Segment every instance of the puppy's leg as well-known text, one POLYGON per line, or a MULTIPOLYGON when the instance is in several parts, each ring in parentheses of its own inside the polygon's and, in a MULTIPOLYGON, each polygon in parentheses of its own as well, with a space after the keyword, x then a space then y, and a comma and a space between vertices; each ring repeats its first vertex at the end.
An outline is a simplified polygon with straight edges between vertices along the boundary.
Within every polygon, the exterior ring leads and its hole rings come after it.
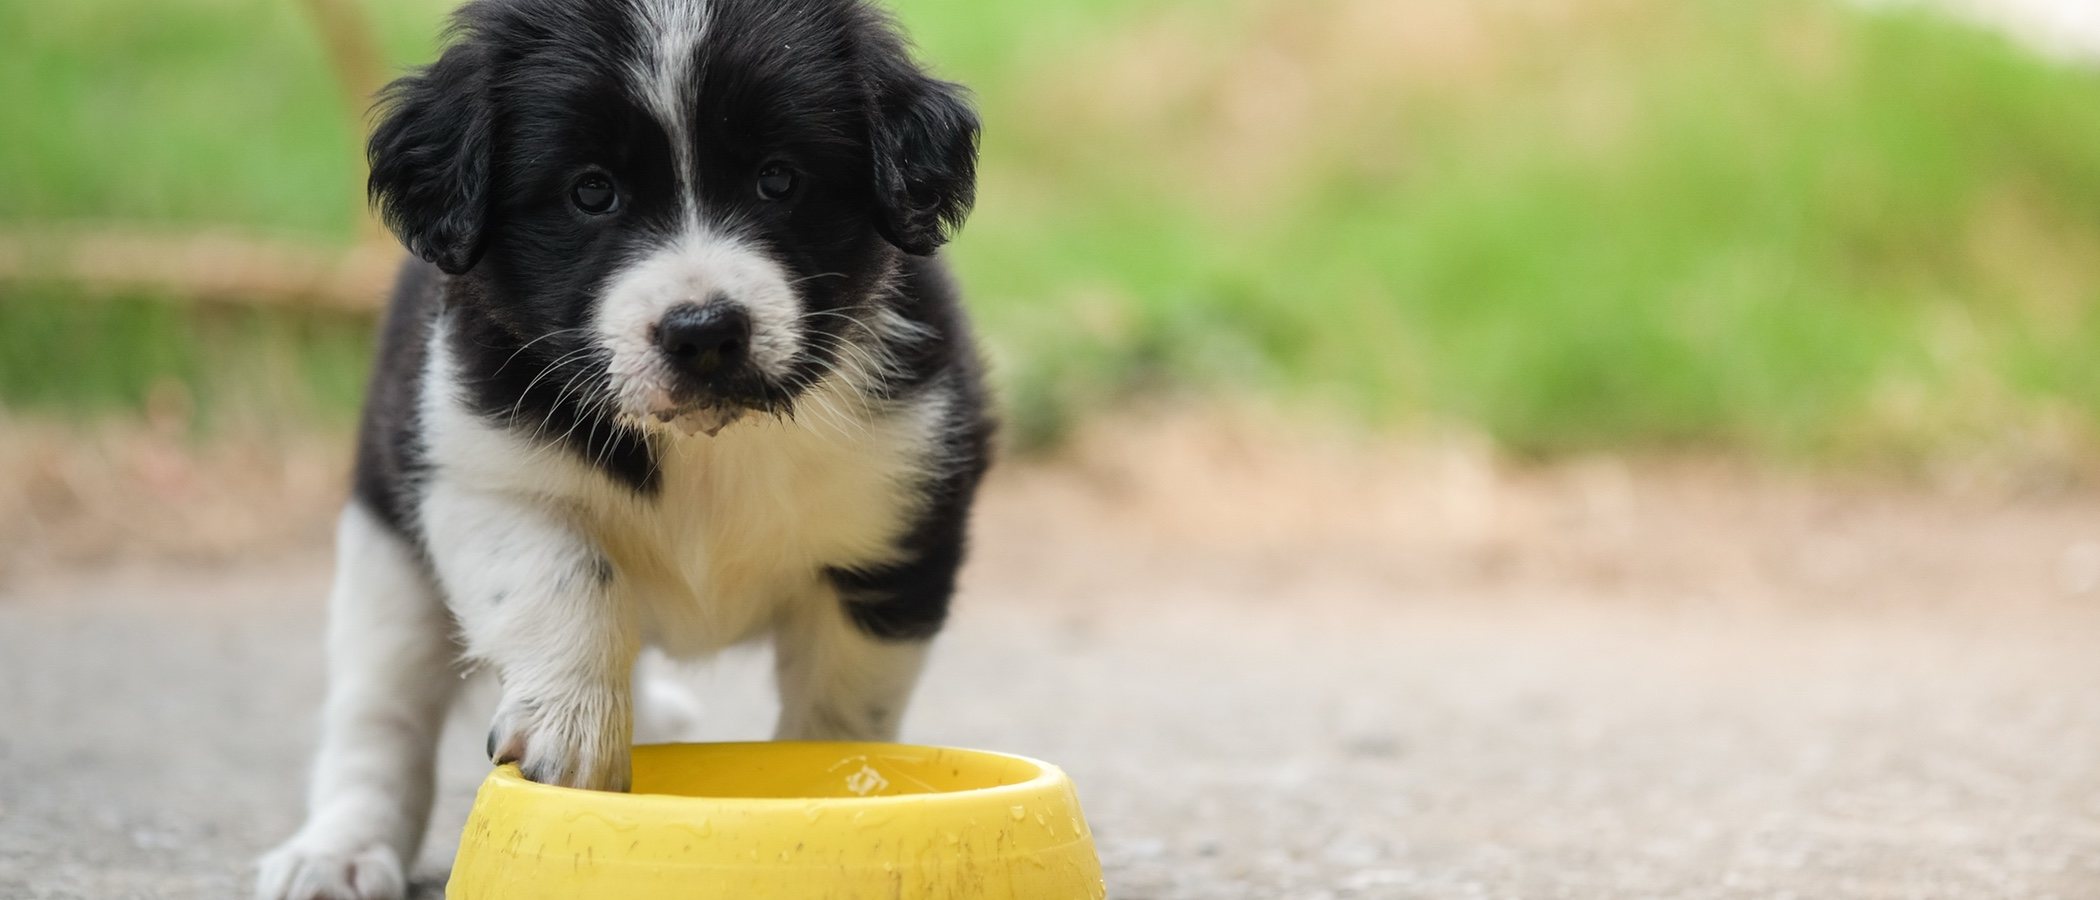
POLYGON ((834 590, 827 586, 821 599, 789 611, 778 625, 775 637, 776 674, 782 707, 775 739, 894 741, 905 709, 924 662, 931 635, 879 637, 856 622, 834 590))
POLYGON ((699 695, 700 674, 686 665, 660 654, 644 651, 634 673, 635 721, 634 741, 642 744, 691 742, 701 740, 706 707, 699 695))
POLYGON ((320 745, 311 783, 308 820, 297 834, 261 860, 256 896, 270 900, 322 898, 393 899, 406 892, 405 867, 412 863, 426 827, 433 788, 435 746, 445 711, 457 685, 450 619, 422 563, 407 543, 354 501, 340 517, 337 538, 337 572, 330 601, 327 644, 328 686, 320 745))
POLYGON ((625 790, 628 785, 633 721, 629 686, 639 646, 633 621, 609 559, 562 511, 528 498, 442 484, 434 485, 423 507, 424 527, 447 598, 461 624, 469 658, 492 665, 500 679, 502 696, 489 737, 489 750, 495 761, 518 761, 526 777, 540 783, 601 790, 625 790))

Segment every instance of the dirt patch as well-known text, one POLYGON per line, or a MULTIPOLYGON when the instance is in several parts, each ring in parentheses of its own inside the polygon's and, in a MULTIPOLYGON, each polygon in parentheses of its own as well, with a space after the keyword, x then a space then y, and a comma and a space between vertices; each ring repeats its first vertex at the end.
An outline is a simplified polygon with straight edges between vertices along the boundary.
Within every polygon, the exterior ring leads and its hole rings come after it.
MULTIPOLYGON (((1158 408, 1099 420, 1051 455, 1005 459, 994 472, 980 523, 984 529, 1040 533, 1040 539, 982 542, 985 552, 1055 541, 1060 553, 1077 541, 1139 568, 1186 553, 1229 561, 1229 577, 1274 581, 1310 570, 1389 582, 1397 595, 1449 589, 1519 593, 1548 589, 1668 603, 1791 603, 1816 608, 2100 601, 2100 492, 2083 481, 1979 461, 1927 474, 1801 473, 1719 456, 1592 457, 1540 463, 1511 459, 1474 434, 1390 438, 1262 413, 1158 408)), ((51 571, 120 559, 230 563, 323 543, 348 482, 349 438, 314 434, 193 440, 171 425, 72 427, 14 421, 0 438, 0 574, 51 571)))
POLYGON ((0 576, 26 569, 51 569, 121 558, 217 560, 274 550, 324 534, 343 495, 349 456, 349 439, 330 435, 228 435, 199 439, 171 416, 152 422, 117 422, 83 425, 0 418, 0 561, 0 576))
POLYGON ((1723 457, 1600 457, 1539 464, 1508 459, 1477 437, 1383 441, 1263 417, 1158 414, 1091 427, 1057 459, 1009 468, 992 486, 986 527, 1003 527, 996 510, 1029 509, 1044 522, 1085 522, 1089 531, 1107 531, 1099 552, 1140 561, 1193 551, 1230 562, 1218 578, 1276 582, 1326 574, 1389 584, 1395 599, 1456 591, 1522 596, 1563 594, 1674 606, 1791 605, 1822 611, 2100 602, 2100 493, 2075 481, 2021 478, 2000 470, 1949 469, 1934 476, 1794 472, 1723 457))

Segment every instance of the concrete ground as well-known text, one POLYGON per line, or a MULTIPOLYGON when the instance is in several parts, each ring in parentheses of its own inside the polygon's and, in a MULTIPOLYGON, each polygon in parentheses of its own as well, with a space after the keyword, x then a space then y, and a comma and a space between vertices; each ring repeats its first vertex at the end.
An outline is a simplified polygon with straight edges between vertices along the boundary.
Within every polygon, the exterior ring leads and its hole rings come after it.
MULTIPOLYGON (((1525 471, 1459 448, 1272 449, 1256 436, 1221 438, 1163 429, 1142 439, 1094 441, 1059 465, 1010 469, 988 496, 963 603, 906 725, 909 740, 1009 749, 1061 762, 1077 779, 1116 898, 1704 897, 2100 897, 2100 496, 2014 486, 1939 493, 1787 478, 1717 466, 1591 462, 1525 471)), ((318 646, 328 559, 309 528, 286 549, 213 564, 138 561, 29 570, 0 583, 0 898, 228 898, 243 894, 251 857, 294 828, 321 684, 318 646)), ((419 888, 434 897, 482 763, 480 712, 466 712, 448 737, 442 795, 419 888)), ((706 678, 710 734, 757 737, 768 729, 761 658, 737 654, 706 678)))

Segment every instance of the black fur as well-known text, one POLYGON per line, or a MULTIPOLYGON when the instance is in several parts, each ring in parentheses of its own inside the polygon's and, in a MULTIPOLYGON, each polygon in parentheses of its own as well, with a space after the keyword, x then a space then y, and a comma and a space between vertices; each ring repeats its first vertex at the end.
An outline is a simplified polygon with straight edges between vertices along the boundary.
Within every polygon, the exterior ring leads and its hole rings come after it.
MULTIPOLYGON (((965 549, 968 512, 991 456, 992 422, 982 413, 987 404, 973 355, 960 360, 967 377, 957 379, 965 391, 947 428, 943 456, 958 462, 944 475, 923 485, 925 507, 913 528, 899 542, 899 561, 874 569, 831 568, 825 573, 840 592, 855 623, 868 634, 888 640, 924 639, 936 634, 945 623, 965 549)), ((931 264, 914 266, 907 295, 920 298, 951 298, 954 291, 944 272, 931 264)), ((953 302, 931 302, 918 311, 920 320, 967 343, 967 327, 953 302)), ((921 378, 949 368, 937 349, 928 349, 926 358, 912 359, 906 368, 921 378)), ((919 385, 902 379, 892 388, 909 392, 919 385)))
POLYGON ((863 632, 887 640, 913 640, 933 637, 944 625, 966 547, 967 514, 988 458, 989 427, 981 422, 959 424, 954 434, 955 450, 974 461, 969 468, 927 486, 928 505, 914 529, 900 541, 901 561, 877 568, 865 569, 830 568, 825 573, 843 596, 849 614, 863 632))
POLYGON ((392 111, 376 128, 368 145, 369 193, 379 204, 385 219, 412 252, 453 275, 469 270, 481 256, 491 186, 489 169, 494 137, 494 106, 490 101, 492 66, 489 47, 464 41, 423 72, 395 81, 382 95, 392 111))
POLYGON ((385 524, 403 534, 413 532, 415 492, 422 482, 425 467, 418 436, 420 428, 418 408, 431 317, 437 306, 442 276, 432 266, 410 263, 401 269, 381 332, 378 352, 361 418, 358 449, 353 474, 353 495, 385 524))
MULTIPOLYGON (((478 0, 460 11, 441 59, 389 86, 369 147, 371 196, 404 244, 422 260, 405 267, 388 316, 360 440, 355 495, 392 527, 411 535, 424 473, 417 415, 432 323, 445 314, 458 387, 479 415, 560 447, 645 497, 659 492, 656 436, 613 418, 599 400, 608 361, 586 331, 596 302, 612 274, 681 227, 673 138, 637 96, 631 72, 649 43, 628 0, 478 0), (576 179, 598 170, 619 185, 622 206, 617 216, 584 216, 568 200, 576 179)), ((991 429, 974 349, 955 288, 933 254, 963 221, 974 199, 978 122, 961 87, 931 77, 913 62, 889 18, 862 0, 709 0, 709 25, 680 98, 694 110, 689 147, 698 171, 696 205, 709 226, 759 245, 791 274, 813 334, 787 376, 733 384, 734 400, 763 414, 794 416, 796 399, 838 363, 844 318, 822 314, 884 304, 931 335, 882 349, 902 363, 874 392, 882 401, 905 403, 932 384, 957 392, 942 462, 924 484, 924 512, 901 539, 900 563, 875 571, 829 570, 862 628, 886 639, 928 637, 946 616, 970 501, 989 458, 991 429), (789 161, 802 179, 793 202, 768 202, 753 191, 755 172, 774 159, 789 161)))
POLYGON ((929 79, 906 67, 877 74, 876 106, 870 117, 875 168, 874 185, 882 214, 876 225, 885 238, 908 253, 927 256, 948 240, 954 229, 960 226, 973 205, 979 122, 960 85, 929 79))

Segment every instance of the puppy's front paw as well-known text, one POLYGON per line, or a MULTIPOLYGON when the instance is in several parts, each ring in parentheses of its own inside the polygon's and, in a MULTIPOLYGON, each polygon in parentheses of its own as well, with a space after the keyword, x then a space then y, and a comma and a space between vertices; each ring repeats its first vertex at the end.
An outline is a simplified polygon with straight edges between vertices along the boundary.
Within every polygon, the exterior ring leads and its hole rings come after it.
POLYGON ((526 779, 543 784, 603 791, 627 792, 630 785, 631 718, 626 705, 608 697, 587 703, 553 704, 506 697, 499 708, 487 739, 491 760, 499 764, 517 762, 526 779))
POLYGON ((259 863, 255 895, 258 900, 402 900, 408 887, 401 862, 393 848, 380 841, 365 842, 348 836, 304 831, 263 857, 259 863))

